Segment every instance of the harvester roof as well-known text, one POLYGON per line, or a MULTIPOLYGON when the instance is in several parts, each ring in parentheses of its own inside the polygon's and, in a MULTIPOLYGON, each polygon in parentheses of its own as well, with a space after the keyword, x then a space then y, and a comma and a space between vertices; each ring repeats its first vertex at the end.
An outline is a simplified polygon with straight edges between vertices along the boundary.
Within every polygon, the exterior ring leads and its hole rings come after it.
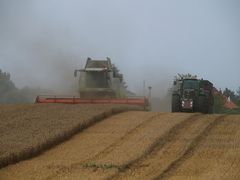
POLYGON ((88 58, 88 59, 85 66, 85 70, 110 70, 112 67, 111 62, 109 58, 106 60, 93 60, 90 58, 88 58))

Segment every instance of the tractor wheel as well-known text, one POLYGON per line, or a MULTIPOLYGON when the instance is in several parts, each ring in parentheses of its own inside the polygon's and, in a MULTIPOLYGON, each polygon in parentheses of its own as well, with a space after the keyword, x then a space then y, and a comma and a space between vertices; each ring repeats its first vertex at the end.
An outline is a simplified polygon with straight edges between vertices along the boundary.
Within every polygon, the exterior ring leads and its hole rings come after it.
POLYGON ((180 99, 179 95, 173 95, 172 98, 172 112, 180 112, 180 99))
POLYGON ((210 105, 208 109, 208 114, 213 114, 214 113, 213 110, 213 106, 210 105))
POLYGON ((199 98, 198 107, 198 111, 202 113, 207 114, 209 111, 209 105, 206 97, 204 96, 200 96, 199 98))

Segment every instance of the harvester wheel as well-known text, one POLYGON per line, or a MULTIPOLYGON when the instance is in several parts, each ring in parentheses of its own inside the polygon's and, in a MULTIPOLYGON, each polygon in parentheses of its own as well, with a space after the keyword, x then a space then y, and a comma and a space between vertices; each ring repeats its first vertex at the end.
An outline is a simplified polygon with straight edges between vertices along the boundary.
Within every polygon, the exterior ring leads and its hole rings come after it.
POLYGON ((173 95, 172 98, 172 112, 180 112, 180 99, 179 95, 173 95))

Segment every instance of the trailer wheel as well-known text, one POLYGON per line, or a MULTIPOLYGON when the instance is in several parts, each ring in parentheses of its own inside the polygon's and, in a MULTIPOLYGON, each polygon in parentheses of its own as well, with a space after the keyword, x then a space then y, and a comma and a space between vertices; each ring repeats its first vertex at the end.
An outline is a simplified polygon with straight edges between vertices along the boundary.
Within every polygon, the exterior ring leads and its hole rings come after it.
POLYGON ((172 98, 172 112, 180 112, 180 99, 179 95, 173 95, 172 98))

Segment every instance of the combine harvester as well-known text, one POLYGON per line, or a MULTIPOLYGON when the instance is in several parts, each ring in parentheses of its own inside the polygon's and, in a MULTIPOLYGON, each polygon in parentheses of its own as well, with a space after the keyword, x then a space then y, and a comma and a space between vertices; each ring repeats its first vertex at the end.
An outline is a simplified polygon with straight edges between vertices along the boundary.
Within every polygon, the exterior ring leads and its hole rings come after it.
POLYGON ((74 76, 77 77, 79 71, 80 72, 79 85, 79 96, 65 96, 49 95, 37 96, 35 103, 53 103, 76 104, 114 104, 133 105, 140 106, 147 110, 150 108, 149 103, 147 97, 127 96, 131 94, 127 89, 127 87, 123 79, 123 75, 119 73, 119 71, 116 66, 112 64, 110 58, 107 58, 107 60, 93 60, 90 58, 88 58, 84 69, 74 71, 74 76))

